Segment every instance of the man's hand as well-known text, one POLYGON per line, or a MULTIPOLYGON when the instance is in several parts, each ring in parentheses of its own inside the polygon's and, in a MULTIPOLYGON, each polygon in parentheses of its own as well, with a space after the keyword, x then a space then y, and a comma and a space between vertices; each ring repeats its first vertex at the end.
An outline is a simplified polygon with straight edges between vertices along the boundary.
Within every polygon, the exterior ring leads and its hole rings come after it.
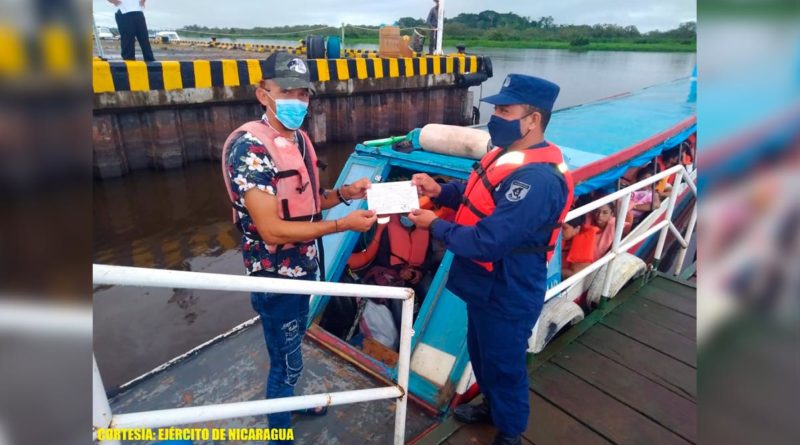
POLYGON ((122 3, 121 0, 109 0, 107 1, 117 7, 119 7, 121 4, 122 3))
POLYGON ((419 195, 426 196, 432 198, 438 197, 441 191, 441 186, 435 180, 425 173, 417 173, 412 176, 412 184, 416 186, 419 195))
POLYGON ((400 270, 399 274, 402 279, 407 283, 414 285, 418 284, 422 277, 422 272, 410 267, 407 267, 400 270))
POLYGON ((367 189, 370 189, 371 183, 369 179, 365 177, 360 179, 354 183, 348 186, 341 191, 343 198, 348 200, 357 199, 361 199, 365 197, 367 189))
POLYGON ((408 216, 415 224, 417 228, 422 229, 428 229, 433 221, 438 218, 436 214, 432 210, 419 209, 415 209, 408 216))
POLYGON ((140 7, 144 8, 145 6, 145 0, 141 0, 139 1, 140 7))
POLYGON ((370 210, 355 210, 343 218, 338 221, 338 231, 351 230, 358 232, 366 232, 373 226, 377 219, 375 212, 370 210))

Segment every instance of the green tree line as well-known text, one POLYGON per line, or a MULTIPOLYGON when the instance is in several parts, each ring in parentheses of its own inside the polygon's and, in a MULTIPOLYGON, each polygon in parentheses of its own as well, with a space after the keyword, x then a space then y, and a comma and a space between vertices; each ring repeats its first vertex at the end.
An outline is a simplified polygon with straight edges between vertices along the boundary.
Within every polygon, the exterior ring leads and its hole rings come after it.
MULTIPOLYGON (((567 24, 556 24, 553 16, 547 16, 536 19, 520 16, 514 13, 502 13, 489 10, 477 14, 471 13, 463 13, 451 19, 445 19, 444 33, 447 38, 458 38, 470 40, 517 41, 533 40, 538 41, 569 42, 573 47, 592 42, 632 41, 638 43, 652 43, 669 42, 695 45, 696 40, 696 22, 681 23, 677 28, 665 31, 656 30, 644 33, 640 32, 635 25, 624 26, 615 24, 577 25, 567 24)), ((403 28, 416 27, 425 27, 424 20, 408 17, 398 19, 398 25, 403 28)))
MULTIPOLYGON (((641 33, 636 26, 625 26, 614 24, 579 25, 569 24, 557 24, 551 15, 536 19, 512 13, 501 13, 488 10, 478 13, 463 13, 451 18, 445 18, 444 27, 445 40, 450 42, 463 41, 468 44, 498 43, 502 46, 529 47, 595 47, 603 50, 605 45, 626 44, 634 49, 637 45, 694 50, 696 43, 696 22, 684 22, 674 29, 664 31, 658 30, 641 33)), ((281 37, 289 39, 302 39, 312 30, 319 30, 313 34, 327 35, 340 33, 340 28, 321 24, 315 25, 271 27, 258 27, 249 29, 233 28, 213 28, 195 25, 186 26, 182 31, 195 34, 225 37, 281 37)), ((346 25, 345 36, 350 41, 377 41, 379 27, 363 25, 346 25)), ((409 35, 415 29, 424 34, 428 26, 422 18, 404 17, 393 23, 403 29, 402 34, 409 35)))

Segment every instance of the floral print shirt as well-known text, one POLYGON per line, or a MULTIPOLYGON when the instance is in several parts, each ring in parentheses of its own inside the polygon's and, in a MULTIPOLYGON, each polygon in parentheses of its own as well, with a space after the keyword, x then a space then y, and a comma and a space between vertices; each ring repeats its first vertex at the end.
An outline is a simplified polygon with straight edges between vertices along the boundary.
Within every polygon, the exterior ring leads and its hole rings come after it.
MULTIPOLYGON (((243 233, 242 240, 242 254, 247 274, 278 275, 293 278, 316 273, 318 268, 317 249, 314 241, 299 243, 293 247, 287 247, 273 254, 268 251, 266 243, 262 240, 244 204, 244 195, 246 191, 255 188, 276 196, 278 171, 263 143, 251 133, 243 132, 232 141, 228 154, 227 169, 234 200, 233 205, 238 214, 239 226, 243 233)), ((279 135, 274 141, 275 145, 293 144, 279 135)))

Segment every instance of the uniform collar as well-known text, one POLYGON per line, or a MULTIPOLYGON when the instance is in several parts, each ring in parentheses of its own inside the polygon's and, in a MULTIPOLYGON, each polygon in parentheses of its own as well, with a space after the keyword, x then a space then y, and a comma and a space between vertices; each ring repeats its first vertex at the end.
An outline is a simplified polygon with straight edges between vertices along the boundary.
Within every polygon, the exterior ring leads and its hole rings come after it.
POLYGON ((543 140, 543 141, 537 144, 528 147, 528 149, 535 149, 547 147, 550 144, 545 140, 543 140))

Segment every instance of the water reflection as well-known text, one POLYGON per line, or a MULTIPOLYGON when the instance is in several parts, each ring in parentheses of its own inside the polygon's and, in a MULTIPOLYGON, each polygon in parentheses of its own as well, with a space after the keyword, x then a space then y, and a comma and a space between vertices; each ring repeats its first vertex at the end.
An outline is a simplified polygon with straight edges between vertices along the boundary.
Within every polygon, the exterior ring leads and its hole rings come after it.
MULTIPOLYGON (((574 51, 531 49, 477 49, 473 52, 491 57, 494 72, 494 76, 478 87, 470 88, 474 93, 476 104, 481 95, 488 96, 498 92, 508 72, 534 75, 548 79, 560 85, 561 90, 554 109, 565 108, 689 76, 696 62, 696 53, 649 53, 618 51, 574 51)), ((486 124, 493 109, 490 104, 480 104, 481 122, 486 124)))

